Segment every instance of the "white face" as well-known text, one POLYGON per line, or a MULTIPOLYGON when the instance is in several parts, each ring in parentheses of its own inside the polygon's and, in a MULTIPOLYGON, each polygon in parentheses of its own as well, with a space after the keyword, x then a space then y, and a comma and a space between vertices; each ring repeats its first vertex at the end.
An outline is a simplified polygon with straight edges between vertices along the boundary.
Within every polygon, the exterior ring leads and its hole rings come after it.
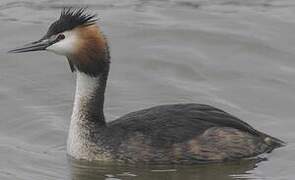
POLYGON ((75 52, 75 48, 78 44, 77 45, 78 39, 78 37, 77 32, 73 31, 66 31, 59 34, 63 34, 65 37, 65 38, 57 42, 46 48, 47 51, 49 51, 53 52, 57 54, 66 56, 74 53, 75 52))

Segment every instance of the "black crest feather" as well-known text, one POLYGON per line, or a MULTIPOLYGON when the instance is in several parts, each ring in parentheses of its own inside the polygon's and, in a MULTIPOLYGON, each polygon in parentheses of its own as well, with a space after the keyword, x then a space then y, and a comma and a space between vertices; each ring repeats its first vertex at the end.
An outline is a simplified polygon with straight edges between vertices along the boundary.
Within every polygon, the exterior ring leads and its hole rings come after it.
POLYGON ((97 15, 95 14, 88 14, 85 12, 85 8, 76 9, 72 8, 64 8, 62 11, 59 19, 53 23, 51 25, 46 35, 48 37, 52 35, 60 33, 65 31, 74 29, 76 27, 81 26, 90 25, 94 24, 97 20, 97 15))

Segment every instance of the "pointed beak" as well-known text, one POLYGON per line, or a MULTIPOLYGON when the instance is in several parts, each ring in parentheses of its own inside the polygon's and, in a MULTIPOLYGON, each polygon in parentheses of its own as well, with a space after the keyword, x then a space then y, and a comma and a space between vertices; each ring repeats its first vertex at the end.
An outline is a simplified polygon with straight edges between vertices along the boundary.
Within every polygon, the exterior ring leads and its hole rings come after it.
POLYGON ((21 47, 8 51, 8 53, 20 53, 34 51, 38 51, 47 50, 45 49, 56 42, 56 38, 43 38, 39 40, 25 45, 21 47))

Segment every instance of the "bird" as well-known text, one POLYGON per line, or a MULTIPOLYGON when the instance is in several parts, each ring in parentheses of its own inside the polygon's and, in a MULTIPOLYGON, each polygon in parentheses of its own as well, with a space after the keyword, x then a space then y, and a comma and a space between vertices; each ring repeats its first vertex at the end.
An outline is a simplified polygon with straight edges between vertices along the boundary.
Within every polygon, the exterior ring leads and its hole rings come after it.
POLYGON ((247 123, 232 115, 222 110, 206 104, 186 103, 161 105, 132 112, 110 122, 106 122, 104 114, 104 106, 105 92, 110 66, 110 50, 107 39, 97 22, 97 14, 88 12, 87 8, 63 8, 60 17, 50 25, 46 34, 39 40, 9 51, 9 53, 19 53, 35 51, 49 51, 59 55, 65 56, 68 61, 71 71, 76 75, 76 86, 72 113, 67 142, 67 154, 71 157, 78 160, 112 162, 136 164, 136 163, 153 164, 184 164, 217 163, 255 158, 262 154, 271 152, 275 149, 287 145, 284 141, 257 130, 247 123))

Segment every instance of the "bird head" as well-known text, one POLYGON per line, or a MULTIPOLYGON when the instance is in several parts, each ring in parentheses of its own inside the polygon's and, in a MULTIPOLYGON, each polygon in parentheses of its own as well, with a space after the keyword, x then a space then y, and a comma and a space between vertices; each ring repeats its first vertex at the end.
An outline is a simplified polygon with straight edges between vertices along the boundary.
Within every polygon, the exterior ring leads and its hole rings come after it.
POLYGON ((67 9, 63 9, 59 18, 59 19, 52 23, 49 27, 47 32, 41 39, 25 45, 19 48, 14 49, 9 51, 11 53, 20 53, 34 51, 48 51, 56 53, 56 54, 66 56, 72 71, 73 72, 77 70, 93 76, 95 76, 103 70, 105 64, 109 64, 109 57, 108 46, 105 37, 96 23, 97 21, 96 15, 86 13, 84 9, 75 9, 69 8, 67 9))

